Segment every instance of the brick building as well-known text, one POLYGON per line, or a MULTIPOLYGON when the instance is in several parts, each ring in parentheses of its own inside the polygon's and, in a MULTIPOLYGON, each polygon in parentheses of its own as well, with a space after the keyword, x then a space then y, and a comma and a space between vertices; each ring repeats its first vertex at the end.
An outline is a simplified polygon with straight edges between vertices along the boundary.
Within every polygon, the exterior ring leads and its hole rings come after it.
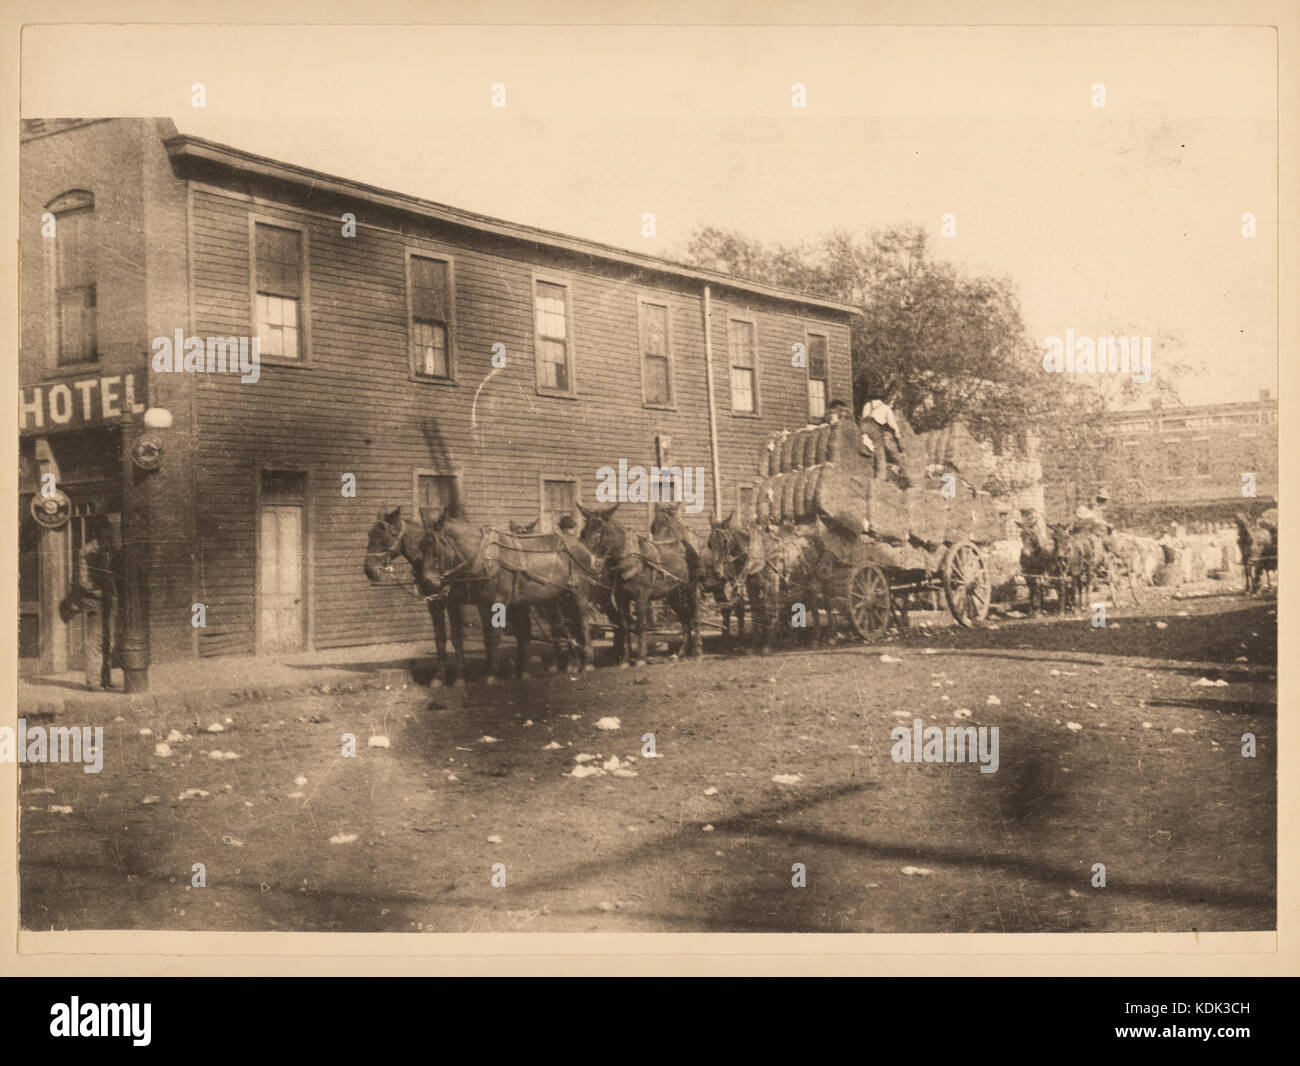
POLYGON ((1112 502, 1107 512, 1116 523, 1132 528, 1164 529, 1172 521, 1188 524, 1220 524, 1229 520, 1237 510, 1255 513, 1276 504, 1278 488, 1278 401, 1263 389, 1256 401, 1193 406, 1154 405, 1146 410, 1114 413, 1107 419, 1108 457, 1093 484, 1074 484, 1047 472, 1049 514, 1068 515, 1103 482, 1111 491, 1112 502), (1254 497, 1242 496, 1245 474, 1253 475, 1254 497))
POLYGON ((21 151, 20 547, 21 661, 25 670, 46 672, 78 666, 78 634, 57 613, 87 516, 103 512, 118 529, 128 562, 129 654, 147 661, 419 639, 428 633, 428 616, 401 590, 370 587, 360 570, 366 532, 381 504, 448 506, 483 524, 540 518, 543 528, 595 496, 599 468, 620 463, 703 468, 703 509, 689 519, 702 529, 712 510, 750 512, 758 452, 772 432, 817 417, 830 399, 852 397, 847 306, 382 190, 180 134, 167 119, 25 121, 21 151), (178 341, 206 338, 209 365, 201 372, 155 370, 160 338, 178 341), (71 502, 72 519, 58 529, 35 524, 28 507, 49 474, 71 502), (211 367, 213 343, 224 357, 252 338, 261 343, 258 379, 211 367), (141 463, 140 442, 163 447, 157 470, 141 463), (205 625, 191 625, 194 604, 204 604, 205 625))

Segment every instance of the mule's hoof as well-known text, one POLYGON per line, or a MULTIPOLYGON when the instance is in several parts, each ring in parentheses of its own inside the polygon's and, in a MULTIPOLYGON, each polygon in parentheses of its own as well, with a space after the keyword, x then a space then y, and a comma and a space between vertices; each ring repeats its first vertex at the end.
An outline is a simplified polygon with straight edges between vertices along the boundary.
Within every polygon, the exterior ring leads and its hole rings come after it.
POLYGON ((457 678, 453 683, 453 687, 461 688, 465 688, 465 680, 462 678, 457 678))
POLYGON ((444 686, 443 679, 435 677, 430 680, 429 687, 434 688, 440 688, 444 686))
POLYGON ((587 662, 582 665, 581 669, 581 673, 585 674, 593 672, 595 668, 593 663, 587 662))
POLYGON ((497 685, 497 678, 492 675, 487 675, 484 680, 485 685, 492 686, 497 685))
POLYGON ((635 667, 644 667, 648 664, 646 659, 638 659, 635 663, 635 667))
POLYGON ((551 663, 546 666, 546 674, 556 674, 559 672, 558 667, 555 663, 551 663))
POLYGON ((628 669, 631 665, 628 661, 624 660, 618 663, 619 669, 628 669))

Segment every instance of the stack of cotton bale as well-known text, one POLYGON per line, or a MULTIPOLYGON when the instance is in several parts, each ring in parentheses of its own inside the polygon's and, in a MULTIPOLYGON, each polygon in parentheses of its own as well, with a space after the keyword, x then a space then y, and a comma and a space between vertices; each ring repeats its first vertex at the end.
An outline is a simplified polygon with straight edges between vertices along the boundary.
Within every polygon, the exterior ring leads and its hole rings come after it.
POLYGON ((983 489, 992 472, 992 462, 988 449, 975 439, 963 423, 955 422, 944 428, 920 434, 917 439, 921 442, 926 459, 927 470, 932 473, 952 472, 972 490, 983 489))
POLYGON ((777 434, 760 458, 760 479, 756 495, 756 517, 760 523, 804 522, 820 516, 844 532, 870 532, 878 536, 902 541, 907 537, 908 514, 906 496, 898 486, 874 479, 874 462, 861 443, 860 432, 850 419, 833 424, 812 426, 777 434))
POLYGON ((1162 549, 1155 539, 1148 536, 1135 536, 1134 541, 1141 560, 1141 573, 1144 581, 1148 584, 1152 583, 1155 570, 1163 563, 1164 558, 1162 549))

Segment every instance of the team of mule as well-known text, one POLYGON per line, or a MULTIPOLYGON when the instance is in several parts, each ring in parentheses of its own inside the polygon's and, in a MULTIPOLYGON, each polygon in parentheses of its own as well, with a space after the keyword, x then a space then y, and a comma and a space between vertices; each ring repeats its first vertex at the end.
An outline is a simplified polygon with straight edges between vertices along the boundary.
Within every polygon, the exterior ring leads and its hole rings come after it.
POLYGON ((584 672, 593 664, 589 619, 597 610, 605 615, 614 634, 614 656, 621 666, 646 664, 647 628, 654 602, 666 604, 681 625, 683 657, 702 657, 699 594, 710 592, 726 614, 735 611, 741 633, 747 603, 758 648, 765 653, 771 648, 781 605, 796 599, 807 605, 817 637, 824 639, 836 629, 827 569, 815 546, 798 530, 785 533, 736 525, 733 516, 713 521, 705 544, 698 548, 681 520, 681 505, 657 505, 648 537, 619 522, 616 504, 602 509, 579 508, 583 521, 577 532, 535 533, 535 525, 511 525, 507 531, 422 508, 418 522, 405 518, 400 507, 381 509, 369 533, 363 571, 372 584, 402 582, 392 564, 402 558, 410 568, 409 591, 427 604, 435 632, 435 684, 464 684, 464 608, 473 606, 479 613, 490 684, 497 675, 501 633, 508 630, 516 642, 515 677, 526 674, 534 621, 540 618, 548 629, 553 653, 547 669, 567 669, 574 652, 584 672))

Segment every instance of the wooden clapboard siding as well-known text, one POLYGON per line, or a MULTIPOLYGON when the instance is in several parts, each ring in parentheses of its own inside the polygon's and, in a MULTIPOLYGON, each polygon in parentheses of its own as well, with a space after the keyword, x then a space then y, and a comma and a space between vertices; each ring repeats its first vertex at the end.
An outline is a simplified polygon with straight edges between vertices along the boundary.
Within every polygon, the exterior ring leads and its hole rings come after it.
POLYGON ((756 483, 760 455, 773 435, 780 430, 808 424, 807 370, 792 366, 793 345, 806 342, 806 331, 824 332, 828 338, 828 400, 841 399, 852 405, 850 334, 847 325, 832 319, 820 321, 809 314, 773 307, 770 303, 723 297, 712 300, 714 381, 716 388, 718 431, 721 455, 724 513, 736 505, 738 487, 756 483), (758 366, 758 417, 731 412, 729 343, 728 322, 732 316, 753 320, 756 325, 756 362, 758 366))
MULTIPOLYGON (((354 237, 342 237, 335 204, 315 213, 196 185, 193 198, 195 332, 200 336, 251 334, 249 215, 306 226, 308 256, 310 357, 303 367, 263 363, 258 384, 207 374, 197 387, 201 599, 208 605, 208 621, 199 643, 204 654, 248 652, 254 649, 256 489, 259 468, 307 471, 310 480, 311 626, 315 647, 425 638, 429 619, 419 601, 398 589, 370 587, 361 569, 367 530, 382 505, 412 506, 413 470, 457 474, 465 513, 481 522, 529 521, 538 514, 542 478, 574 476, 582 502, 594 503, 599 467, 654 463, 656 433, 672 437, 671 463, 705 469, 702 512, 688 520, 703 531, 713 501, 701 287, 616 265, 412 219, 362 216, 354 237), (405 254, 408 249, 453 258, 454 385, 410 380, 406 325, 405 254), (534 274, 568 283, 576 399, 538 395, 533 344, 534 274), (669 306, 674 409, 647 408, 642 402, 638 302, 644 298, 669 306), (505 345, 508 365, 494 373, 491 360, 493 344, 505 345), (343 474, 356 475, 356 498, 341 495, 343 474)), ((724 300, 714 298, 714 380, 722 458, 724 507, 733 504, 736 484, 751 482, 759 447, 777 429, 806 422, 806 371, 790 367, 790 345, 811 326, 829 333, 832 396, 848 396, 847 330, 832 313, 757 307, 762 418, 745 420, 730 417, 724 300)), ((644 529, 649 509, 624 503, 630 521, 644 529)))

